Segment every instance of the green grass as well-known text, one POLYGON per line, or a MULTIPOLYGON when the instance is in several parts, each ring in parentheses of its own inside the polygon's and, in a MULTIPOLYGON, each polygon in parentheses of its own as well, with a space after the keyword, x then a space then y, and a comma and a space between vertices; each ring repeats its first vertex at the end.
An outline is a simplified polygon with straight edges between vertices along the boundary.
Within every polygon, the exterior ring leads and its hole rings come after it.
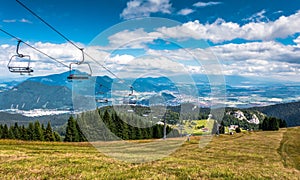
POLYGON ((214 122, 214 120, 187 120, 183 121, 184 128, 183 133, 185 134, 202 135, 207 134, 211 134, 211 131, 205 132, 203 132, 201 127, 205 127, 209 129, 210 130, 212 129, 214 122))
MULTIPOLYGON (((162 159, 154 161, 139 164, 122 162, 111 158, 100 152, 88 143, 65 143, 29 142, 9 140, 0 140, 0 179, 299 179, 300 175, 299 168, 300 147, 299 142, 300 132, 300 128, 289 128, 274 132, 262 132, 240 133, 232 136, 228 135, 222 135, 218 137, 214 137, 210 143, 203 148, 199 148, 199 141, 201 137, 192 137, 190 142, 186 142, 170 155, 162 159)), ((140 142, 134 141, 140 143, 149 143, 145 141, 140 142)))

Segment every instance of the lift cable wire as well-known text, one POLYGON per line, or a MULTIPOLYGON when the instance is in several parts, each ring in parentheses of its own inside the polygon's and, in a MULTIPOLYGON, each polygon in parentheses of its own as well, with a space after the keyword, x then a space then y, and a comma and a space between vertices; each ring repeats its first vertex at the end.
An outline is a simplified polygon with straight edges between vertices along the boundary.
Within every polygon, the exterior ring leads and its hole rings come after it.
POLYGON ((16 0, 18 3, 32 14, 44 23, 54 31, 57 33, 70 43, 78 49, 80 50, 83 48, 81 48, 74 43, 61 33, 48 23, 38 15, 29 8, 24 4, 18 0, 16 0))
MULTIPOLYGON (((40 50, 25 42, 21 39, 10 33, 6 31, 1 28, 0 27, 0 31, 9 36, 17 40, 19 45, 21 43, 22 43, 33 49, 49 58, 62 65, 66 67, 67 68, 69 68, 69 66, 61 62, 55 58, 47 54, 40 50)), ((109 87, 99 83, 95 80, 93 81, 101 87, 102 87, 106 88, 108 91, 112 91, 111 90, 109 87)), ((19 54, 18 52, 18 48, 17 46, 16 53, 19 54)), ((59 88, 58 90, 60 90, 59 88)))
MULTIPOLYGON (((34 12, 28 7, 24 4, 18 0, 16 0, 20 5, 30 12, 30 13, 36 17, 49 27, 63 38, 68 42, 78 49, 78 50, 83 51, 86 56, 88 57, 104 69, 116 78, 122 82, 124 82, 125 81, 120 78, 114 73, 109 69, 102 64, 100 63, 94 58, 82 50, 84 49, 82 48, 81 48, 60 32, 48 23, 37 14, 34 12)), ((80 64, 83 62, 79 62, 76 64, 80 64)))
POLYGON ((0 31, 1 31, 11 37, 15 39, 20 42, 21 42, 31 48, 40 53, 44 55, 50 59, 51 59, 56 62, 68 68, 69 68, 69 66, 63 63, 57 59, 51 56, 40 50, 29 44, 25 42, 19 38, 6 31, 1 28, 0 27, 0 31))

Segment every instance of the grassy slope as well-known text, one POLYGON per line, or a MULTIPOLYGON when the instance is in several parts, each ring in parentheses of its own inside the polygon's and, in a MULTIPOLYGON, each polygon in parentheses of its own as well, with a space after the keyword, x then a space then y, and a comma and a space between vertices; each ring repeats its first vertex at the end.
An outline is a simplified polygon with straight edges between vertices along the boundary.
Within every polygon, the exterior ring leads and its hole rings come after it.
POLYGON ((279 153, 282 157, 283 163, 286 168, 289 168, 294 167, 299 170, 300 170, 300 128, 290 128, 284 135, 280 145, 280 147, 278 150, 279 153))
POLYGON ((105 179, 109 178, 120 179, 130 178, 145 179, 165 179, 163 178, 173 179, 177 178, 184 179, 190 178, 195 179, 203 178, 208 179, 220 178, 227 179, 266 179, 270 178, 275 179, 296 179, 300 176, 300 172, 293 167, 299 168, 299 164, 295 164, 299 158, 299 146, 300 128, 292 128, 287 130, 285 129, 275 132, 255 132, 247 134, 236 134, 232 136, 226 135, 215 137, 209 145, 203 148, 199 148, 199 139, 193 138, 190 143, 186 143, 170 156, 157 161, 140 164, 131 164, 114 160, 100 153, 93 147, 87 143, 54 143, 28 142, 5 140, 0 140, 0 179, 41 178, 58 178, 65 179, 92 178, 105 179))

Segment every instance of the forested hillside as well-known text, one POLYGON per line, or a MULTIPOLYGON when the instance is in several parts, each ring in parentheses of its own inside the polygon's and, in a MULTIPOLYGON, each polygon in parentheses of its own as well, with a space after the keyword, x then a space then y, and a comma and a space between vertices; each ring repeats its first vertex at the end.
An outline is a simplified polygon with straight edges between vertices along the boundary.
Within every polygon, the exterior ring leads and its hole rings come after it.
POLYGON ((252 110, 257 110, 267 115, 267 116, 271 116, 282 119, 286 121, 288 126, 300 126, 300 102, 295 102, 291 103, 287 103, 274 105, 270 106, 261 107, 249 108, 252 110))

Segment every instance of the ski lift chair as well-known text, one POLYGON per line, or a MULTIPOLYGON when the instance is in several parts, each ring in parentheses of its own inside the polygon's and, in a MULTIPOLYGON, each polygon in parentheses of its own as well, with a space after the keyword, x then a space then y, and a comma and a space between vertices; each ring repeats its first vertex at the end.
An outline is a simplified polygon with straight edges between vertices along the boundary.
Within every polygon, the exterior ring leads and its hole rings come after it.
POLYGON ((134 87, 130 86, 130 93, 128 95, 127 100, 124 100, 125 103, 132 105, 136 104, 137 100, 137 96, 133 93, 133 88, 134 87))
POLYGON ((25 74, 29 74, 30 76, 30 73, 34 72, 32 68, 30 67, 31 57, 28 55, 24 55, 19 53, 19 48, 22 41, 20 40, 19 40, 17 45, 16 54, 11 57, 9 61, 7 66, 9 71, 13 73, 20 73, 21 75, 25 74), (18 64, 23 63, 21 62, 26 62, 21 65, 16 65, 18 64))
POLYGON ((92 70, 90 64, 88 62, 84 62, 84 53, 83 49, 81 49, 82 53, 82 61, 74 63, 70 63, 69 67, 70 71, 70 75, 66 78, 70 81, 77 80, 86 80, 90 78, 92 74, 92 70), (79 73, 75 71, 72 69, 72 65, 83 65, 81 64, 86 64, 88 67, 90 72, 88 73, 79 73))
MULTIPOLYGON (((96 102, 102 104, 110 102, 108 99, 101 96, 102 97, 96 97, 96 102)), ((105 93, 102 91, 101 91, 98 93, 102 95, 105 93)), ((102 87, 104 87, 106 86, 103 86, 101 83, 100 86, 100 91, 102 87)), ((106 88, 108 89, 107 86, 106 88)))

